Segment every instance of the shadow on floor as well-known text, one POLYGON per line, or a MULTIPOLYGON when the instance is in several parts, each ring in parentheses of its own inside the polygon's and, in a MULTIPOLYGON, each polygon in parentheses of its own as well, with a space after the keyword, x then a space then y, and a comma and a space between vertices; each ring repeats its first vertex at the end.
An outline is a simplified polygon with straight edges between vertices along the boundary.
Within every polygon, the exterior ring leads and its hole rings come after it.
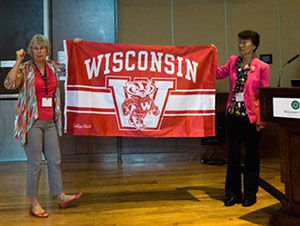
POLYGON ((270 226, 269 221, 267 222, 265 222, 266 216, 267 215, 270 217, 272 213, 273 213, 280 209, 281 205, 282 204, 278 203, 273 205, 254 211, 240 217, 239 218, 246 221, 260 225, 265 226, 270 226))
POLYGON ((186 190, 180 189, 181 190, 153 191, 130 192, 97 193, 92 193, 84 194, 80 201, 79 205, 89 205, 95 203, 111 203, 134 202, 144 202, 167 201, 194 201, 199 202, 199 200, 193 196, 186 190))
POLYGON ((210 187, 202 186, 194 186, 189 187, 185 187, 177 189, 178 190, 187 190, 185 191, 192 190, 199 190, 204 192, 211 198, 217 200, 223 201, 224 199, 224 189, 210 187))

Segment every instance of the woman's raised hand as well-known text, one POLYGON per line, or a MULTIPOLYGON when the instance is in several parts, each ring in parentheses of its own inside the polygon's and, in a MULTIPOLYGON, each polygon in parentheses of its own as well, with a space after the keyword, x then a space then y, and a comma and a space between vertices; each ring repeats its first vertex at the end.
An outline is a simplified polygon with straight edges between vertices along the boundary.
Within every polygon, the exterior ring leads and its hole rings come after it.
POLYGON ((24 50, 25 49, 19 49, 21 50, 17 50, 16 53, 16 61, 21 62, 22 62, 25 57, 26 53, 24 50))
POLYGON ((75 38, 74 39, 74 43, 77 44, 79 43, 84 39, 77 37, 75 38))

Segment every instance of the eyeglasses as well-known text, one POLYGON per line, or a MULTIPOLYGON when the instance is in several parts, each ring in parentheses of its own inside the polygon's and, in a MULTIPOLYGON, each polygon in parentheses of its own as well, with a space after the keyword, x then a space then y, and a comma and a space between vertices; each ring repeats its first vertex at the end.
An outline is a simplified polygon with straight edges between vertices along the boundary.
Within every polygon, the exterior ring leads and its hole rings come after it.
POLYGON ((37 52, 46 50, 46 47, 45 46, 41 46, 39 47, 33 47, 32 49, 33 51, 37 51, 37 52))

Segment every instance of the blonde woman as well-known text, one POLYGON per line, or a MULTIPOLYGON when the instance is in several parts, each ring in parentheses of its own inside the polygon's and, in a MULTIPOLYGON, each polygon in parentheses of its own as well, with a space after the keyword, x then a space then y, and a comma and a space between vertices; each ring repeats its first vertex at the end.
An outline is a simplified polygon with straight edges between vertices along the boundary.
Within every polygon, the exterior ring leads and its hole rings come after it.
POLYGON ((38 199, 38 184, 41 171, 42 155, 43 151, 47 162, 50 194, 57 197, 58 206, 61 208, 66 208, 73 202, 80 198, 82 194, 80 193, 73 195, 67 195, 63 192, 60 165, 61 159, 58 136, 62 136, 59 84, 59 75, 63 69, 63 65, 46 59, 50 52, 50 45, 48 40, 42 35, 38 34, 33 37, 30 42, 27 50, 32 59, 23 63, 26 52, 22 49, 16 51, 16 63, 9 72, 4 82, 4 86, 8 89, 19 89, 19 95, 15 118, 15 124, 14 135, 24 147, 28 161, 26 184, 27 196, 31 199, 30 214, 36 217, 43 218, 48 217, 48 214, 41 206, 38 199))

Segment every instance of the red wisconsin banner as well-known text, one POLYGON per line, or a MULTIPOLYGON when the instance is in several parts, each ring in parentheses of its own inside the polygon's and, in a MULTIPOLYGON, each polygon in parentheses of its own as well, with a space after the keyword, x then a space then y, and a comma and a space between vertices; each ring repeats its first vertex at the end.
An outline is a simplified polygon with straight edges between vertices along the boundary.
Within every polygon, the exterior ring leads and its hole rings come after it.
POLYGON ((156 46, 134 45, 102 43, 83 41, 76 45, 71 39, 64 42, 67 58, 67 77, 65 87, 65 132, 76 135, 111 136, 158 137, 202 137, 215 135, 215 83, 217 64, 217 53, 214 47, 210 46, 156 46))

